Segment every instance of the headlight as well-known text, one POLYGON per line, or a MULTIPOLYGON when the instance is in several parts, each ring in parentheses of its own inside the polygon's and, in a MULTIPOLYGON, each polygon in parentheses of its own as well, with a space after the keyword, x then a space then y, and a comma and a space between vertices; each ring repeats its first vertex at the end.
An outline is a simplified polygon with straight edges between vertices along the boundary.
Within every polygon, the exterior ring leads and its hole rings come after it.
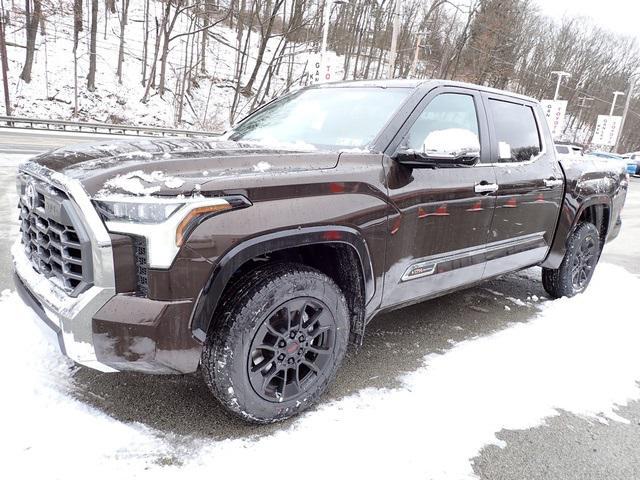
POLYGON ((151 268, 169 268, 183 243, 201 221, 211 215, 232 209, 250 206, 250 202, 242 195, 233 195, 224 197, 184 197, 166 199, 156 197, 106 198, 93 201, 109 232, 139 236, 146 238, 148 257, 148 263, 151 268))
POLYGON ((151 203, 147 202, 143 203, 138 202, 110 201, 96 201, 94 202, 99 213, 105 221, 121 221, 150 224, 160 223, 165 221, 181 207, 185 204, 183 203, 151 203))

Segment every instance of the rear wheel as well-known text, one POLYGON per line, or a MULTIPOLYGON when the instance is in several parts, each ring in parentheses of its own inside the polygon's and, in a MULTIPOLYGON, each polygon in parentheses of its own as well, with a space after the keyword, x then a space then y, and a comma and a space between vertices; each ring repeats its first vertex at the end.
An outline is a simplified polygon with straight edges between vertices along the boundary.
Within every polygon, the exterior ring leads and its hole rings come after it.
POLYGON ((214 394, 229 411, 246 419, 261 423, 284 419, 302 411, 315 403, 333 379, 346 351, 349 329, 349 317, 345 298, 335 283, 327 276, 306 266, 291 264, 278 264, 258 269, 248 274, 226 297, 203 349, 202 368, 205 381, 214 394))
POLYGON ((566 252, 562 262, 558 269, 543 268, 542 275, 543 286, 548 294, 554 298, 559 298, 565 296, 570 297, 585 290, 590 282, 599 258, 601 248, 599 232, 593 224, 585 222, 579 225, 569 238, 566 252))

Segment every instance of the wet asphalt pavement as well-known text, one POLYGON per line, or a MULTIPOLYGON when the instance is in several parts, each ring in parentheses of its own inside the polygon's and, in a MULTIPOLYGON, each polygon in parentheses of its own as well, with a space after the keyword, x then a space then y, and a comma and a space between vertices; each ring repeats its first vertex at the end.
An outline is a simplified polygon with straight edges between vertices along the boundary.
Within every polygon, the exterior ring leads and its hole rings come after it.
MULTIPOLYGON (((534 296, 544 299, 545 293, 539 280, 539 268, 508 275, 473 288, 377 317, 368 327, 364 347, 350 350, 336 381, 323 400, 339 399, 367 387, 397 387, 400 375, 420 367, 425 354, 444 352, 459 341, 485 335, 504 328, 515 322, 526 322, 536 315, 534 296), (523 302, 513 302, 509 297, 523 302)), ((543 426, 522 431, 501 431, 497 437, 507 442, 506 448, 486 447, 474 461, 474 469, 481 478, 493 479, 592 478, 640 478, 640 402, 633 402, 619 411, 621 415, 631 421, 628 425, 614 422, 608 425, 566 414, 549 419, 543 426)), ((137 422, 162 432, 216 439, 268 434, 293 422, 268 426, 253 426, 228 416, 211 396, 198 375, 176 376, 153 376, 123 373, 103 374, 82 367, 75 373, 76 397, 117 419, 128 422, 137 422)), ((0 289, 12 288, 9 248, 17 232, 14 175, 17 157, 0 153, 0 222, 0 289)), ((603 260, 623 266, 634 273, 640 274, 640 242, 628 242, 628 238, 640 238, 640 179, 633 178, 624 215, 623 241, 616 241, 606 247, 603 260)))

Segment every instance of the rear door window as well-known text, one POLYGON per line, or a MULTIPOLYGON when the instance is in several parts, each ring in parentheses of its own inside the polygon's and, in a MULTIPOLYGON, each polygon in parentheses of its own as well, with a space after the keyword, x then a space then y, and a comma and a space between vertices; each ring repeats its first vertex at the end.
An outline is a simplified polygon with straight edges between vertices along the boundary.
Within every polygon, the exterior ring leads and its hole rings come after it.
POLYGON ((522 162, 530 160, 541 152, 540 137, 533 109, 529 106, 495 99, 489 99, 489 105, 496 138, 499 162, 522 162))

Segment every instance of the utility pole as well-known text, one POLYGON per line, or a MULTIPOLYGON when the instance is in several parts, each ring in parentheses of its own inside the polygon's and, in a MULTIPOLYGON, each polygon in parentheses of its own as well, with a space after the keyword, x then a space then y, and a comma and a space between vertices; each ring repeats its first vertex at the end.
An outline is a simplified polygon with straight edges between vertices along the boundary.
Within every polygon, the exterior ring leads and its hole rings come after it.
POLYGON ((556 88, 554 96, 554 101, 558 99, 559 94, 559 90, 563 76, 568 78, 571 77, 571 74, 567 72, 563 71, 552 71, 551 74, 554 75, 558 75, 556 88))
POLYGON ((8 78, 8 64, 5 37, 5 17, 4 6, 2 3, 2 9, 0 12, 0 45, 1 65, 3 78, 4 98, 6 115, 11 117, 11 105, 9 93, 8 78))
POLYGON ((426 36, 428 32, 424 31, 425 32, 417 32, 416 37, 416 44, 413 61, 412 64, 409 75, 410 79, 414 77, 416 71, 417 65, 419 59, 420 43, 421 36, 426 36))
POLYGON ((613 116, 614 111, 617 99, 618 96, 623 95, 624 95, 624 92, 617 91, 613 92, 613 94, 614 96, 610 111, 609 116, 613 116))
POLYGON ((619 131, 617 136, 616 143, 614 147, 614 151, 617 152, 619 151, 620 144, 622 137, 623 130, 630 106, 631 99, 633 95, 633 91, 637 80, 637 76, 640 75, 640 71, 638 71, 631 75, 625 103, 619 131))
POLYGON ((391 48, 389 56, 388 74, 388 78, 393 78, 395 71, 395 67, 397 52, 397 41, 399 33, 400 25, 402 3, 400 2, 403 0, 396 0, 395 7, 393 22, 392 37, 391 48))
POLYGON ((320 79, 321 83, 324 77, 327 73, 327 61, 326 51, 327 47, 329 26, 331 18, 332 10, 333 5, 342 5, 348 3, 344 0, 325 0, 324 5, 323 18, 323 28, 320 55, 320 71, 321 69, 320 79))

